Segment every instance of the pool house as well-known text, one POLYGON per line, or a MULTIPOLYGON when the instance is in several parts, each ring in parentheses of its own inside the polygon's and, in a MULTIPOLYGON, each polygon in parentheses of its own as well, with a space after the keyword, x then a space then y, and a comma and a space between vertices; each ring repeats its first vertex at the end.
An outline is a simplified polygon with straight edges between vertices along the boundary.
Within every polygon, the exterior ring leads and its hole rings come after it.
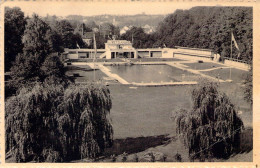
MULTIPOLYGON (((105 49, 97 49, 96 52, 96 59, 103 59, 126 58, 171 58, 196 59, 200 59, 202 60, 207 59, 213 60, 216 56, 216 55, 212 50, 206 49, 193 48, 183 47, 176 46, 175 48, 155 48, 137 49, 133 47, 131 42, 126 40, 108 40, 105 44, 105 49)), ((95 58, 95 49, 68 49, 66 48, 64 53, 65 57, 65 58, 73 60, 82 59, 91 59, 95 58)))

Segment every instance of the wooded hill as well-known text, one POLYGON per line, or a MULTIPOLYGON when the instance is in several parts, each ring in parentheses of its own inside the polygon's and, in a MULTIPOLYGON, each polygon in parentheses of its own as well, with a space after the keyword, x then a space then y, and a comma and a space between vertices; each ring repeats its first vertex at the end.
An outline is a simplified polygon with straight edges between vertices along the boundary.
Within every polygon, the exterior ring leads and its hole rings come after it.
MULTIPOLYGON (((188 10, 178 10, 173 13, 169 15, 159 24, 157 32, 156 31, 154 37, 156 40, 153 46, 163 46, 164 44, 168 47, 180 46, 187 47, 203 48, 208 49, 212 49, 223 57, 230 57, 231 32, 232 30, 240 51, 240 55, 238 59, 246 61, 251 63, 252 57, 253 40, 252 35, 252 7, 195 7, 188 10)), ((232 57, 237 59, 238 52, 233 43, 233 52, 232 57)))

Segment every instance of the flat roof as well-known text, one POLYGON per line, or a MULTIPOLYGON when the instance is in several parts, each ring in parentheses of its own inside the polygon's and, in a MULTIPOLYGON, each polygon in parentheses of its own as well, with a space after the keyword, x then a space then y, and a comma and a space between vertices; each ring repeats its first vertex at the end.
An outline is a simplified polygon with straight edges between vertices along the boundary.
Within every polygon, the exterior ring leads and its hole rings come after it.
POLYGON ((178 49, 187 49, 194 50, 207 51, 213 51, 211 49, 207 49, 195 48, 184 47, 178 46, 174 46, 178 49))

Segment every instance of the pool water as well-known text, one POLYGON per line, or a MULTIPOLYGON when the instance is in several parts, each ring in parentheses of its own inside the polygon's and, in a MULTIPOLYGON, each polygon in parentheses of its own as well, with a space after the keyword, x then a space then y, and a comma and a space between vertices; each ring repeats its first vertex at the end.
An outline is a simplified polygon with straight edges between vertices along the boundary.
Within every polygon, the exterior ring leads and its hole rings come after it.
POLYGON ((196 78, 198 81, 198 75, 193 74, 184 70, 179 69, 168 65, 129 65, 125 66, 123 65, 120 65, 116 66, 107 66, 108 69, 113 73, 117 74, 122 78, 128 82, 131 83, 131 82, 140 83, 152 83, 171 82, 192 81, 196 81, 196 78))

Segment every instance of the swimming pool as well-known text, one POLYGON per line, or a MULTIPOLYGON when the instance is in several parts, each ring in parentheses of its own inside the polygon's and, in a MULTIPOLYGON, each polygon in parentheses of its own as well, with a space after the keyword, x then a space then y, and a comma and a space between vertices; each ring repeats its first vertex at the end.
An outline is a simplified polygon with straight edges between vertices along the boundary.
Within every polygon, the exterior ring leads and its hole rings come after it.
POLYGON ((138 83, 152 83, 171 82, 192 81, 197 81, 198 79, 198 75, 193 74, 184 70, 179 69, 168 65, 129 65, 125 66, 123 65, 120 65, 116 66, 106 66, 111 72, 117 74, 122 78, 128 82, 131 83, 133 82, 138 83))

